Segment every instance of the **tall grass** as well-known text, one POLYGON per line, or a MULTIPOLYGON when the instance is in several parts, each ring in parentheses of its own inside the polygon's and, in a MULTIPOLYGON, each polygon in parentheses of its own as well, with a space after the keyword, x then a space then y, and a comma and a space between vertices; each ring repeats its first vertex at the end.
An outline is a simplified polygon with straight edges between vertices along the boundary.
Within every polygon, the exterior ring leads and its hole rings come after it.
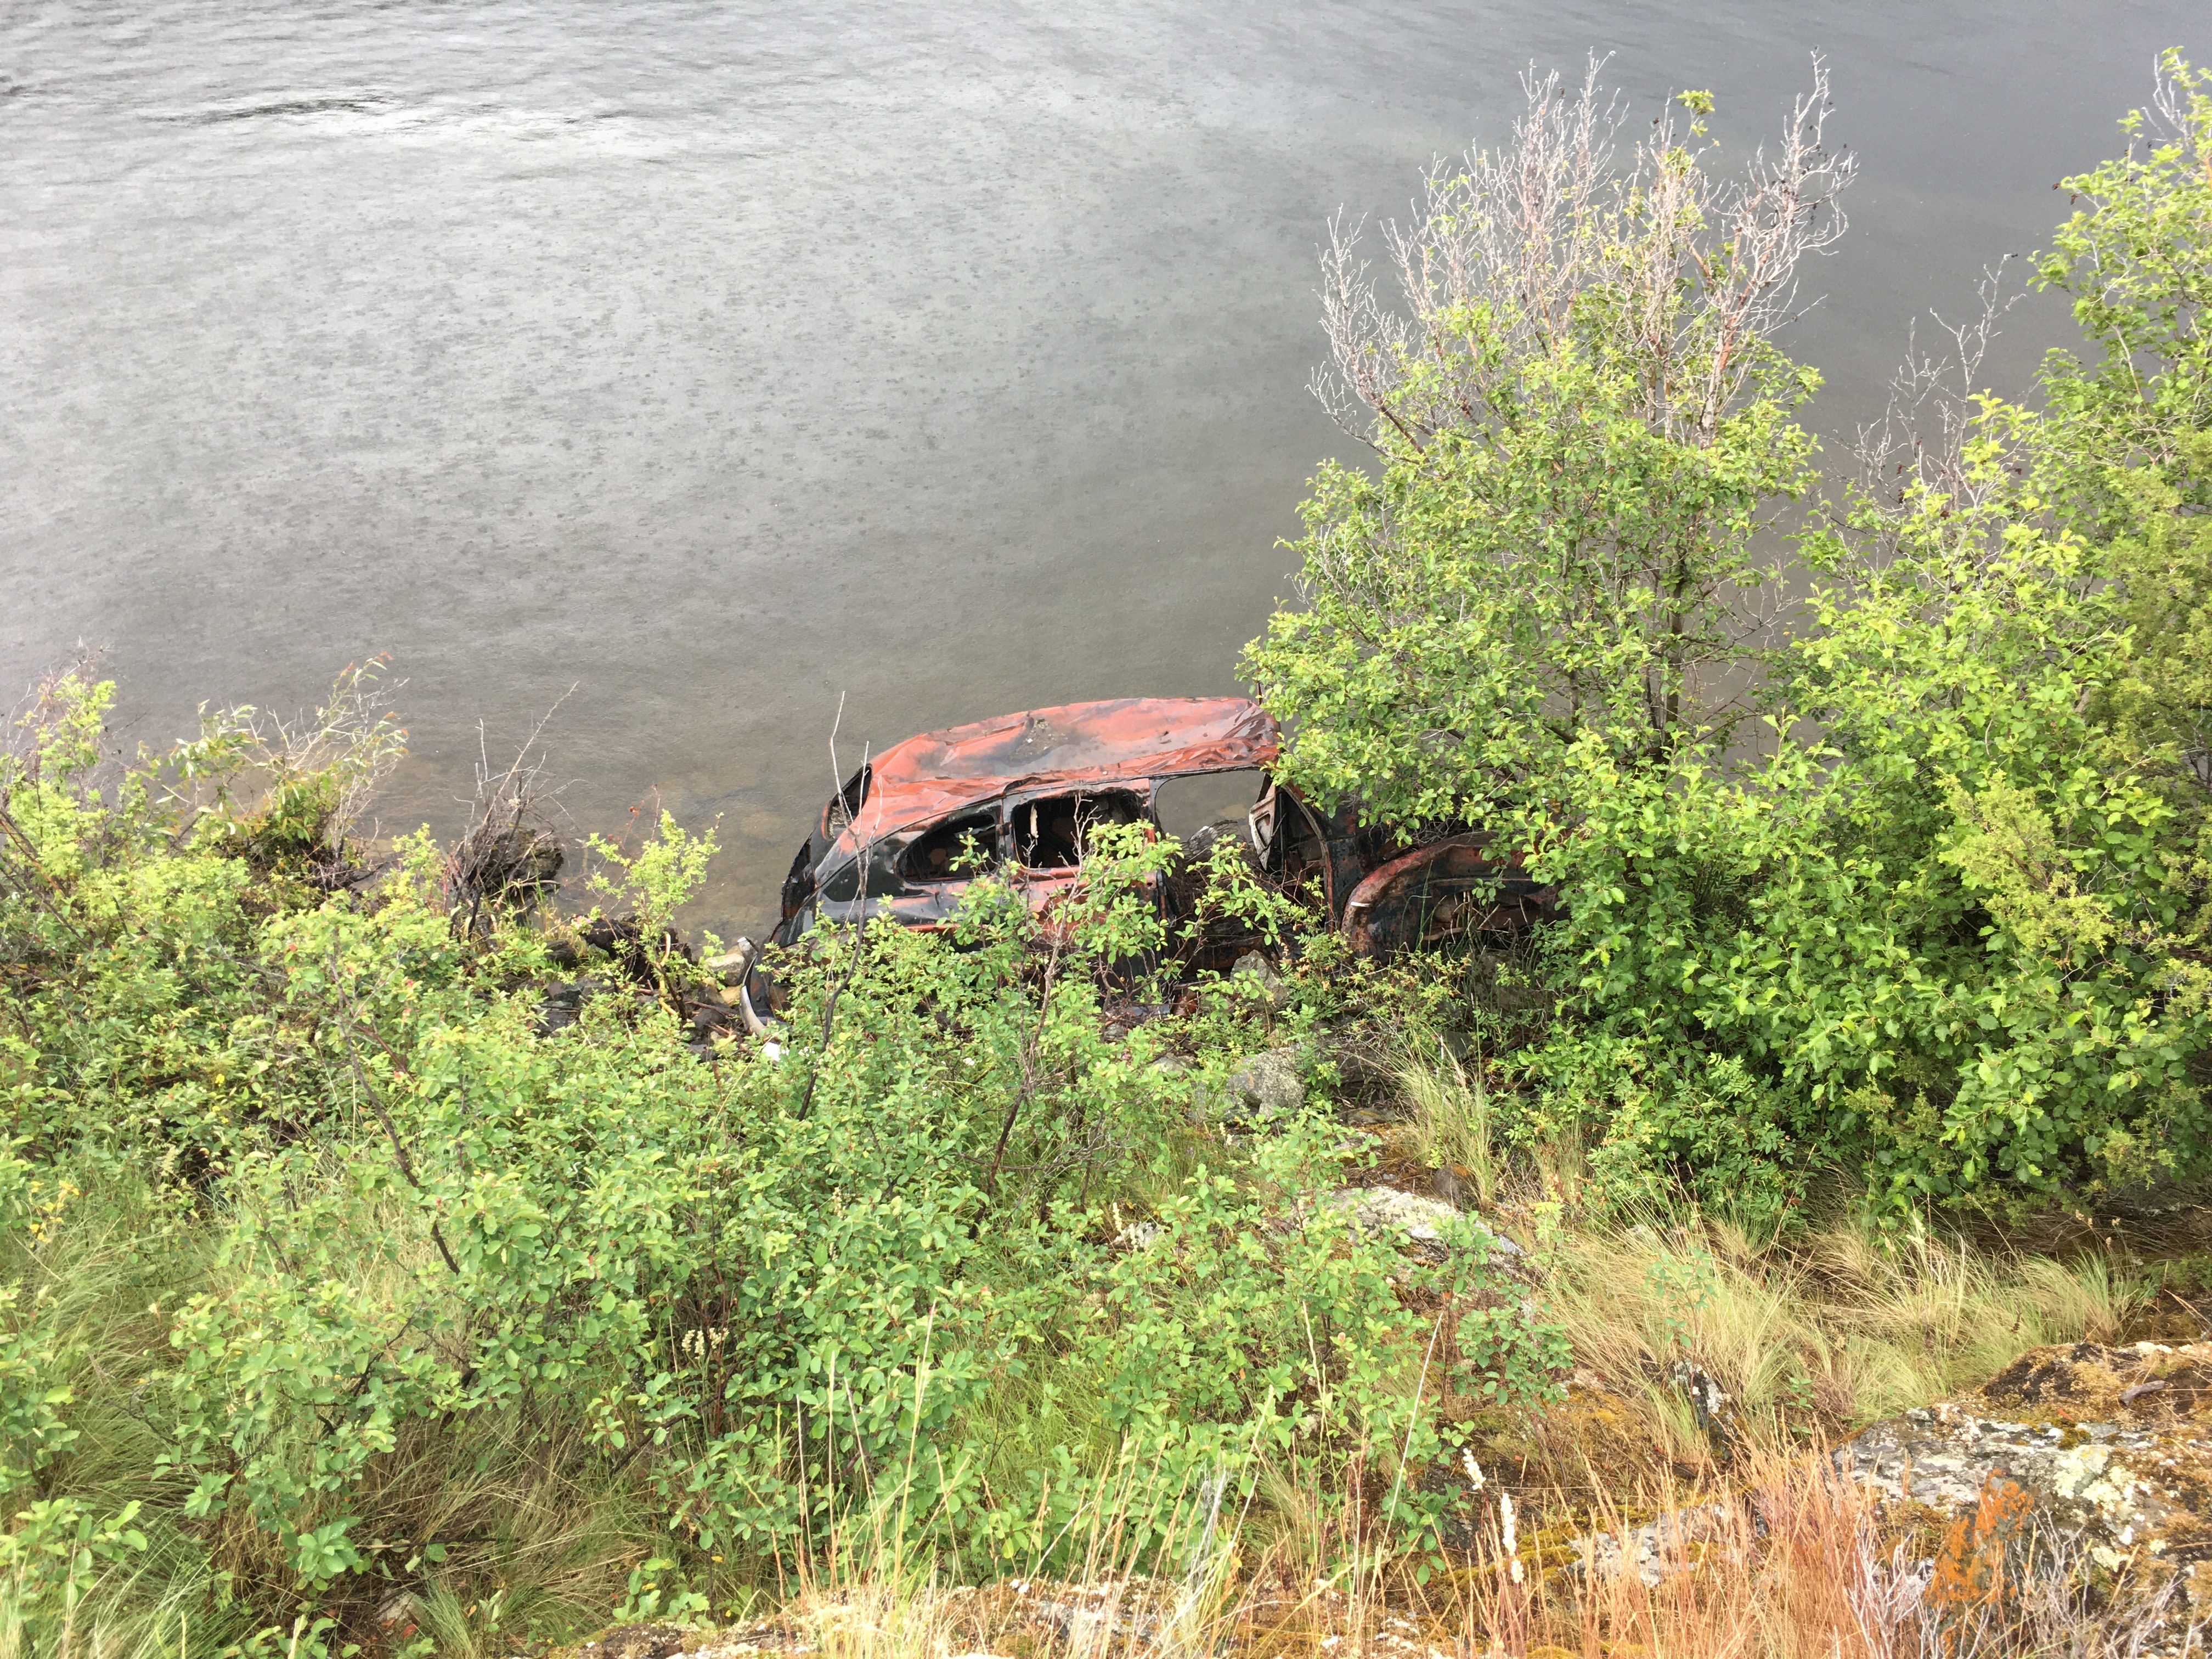
MULTIPOLYGON (((257 1652, 308 1651, 310 1626, 258 1632, 253 1613, 293 1598, 292 1574, 276 1540, 234 1514, 191 1515, 191 1477, 166 1468, 161 1454, 174 1443, 168 1381, 170 1317, 187 1297, 226 1296, 252 1271, 251 1263, 222 1260, 217 1247, 226 1218, 160 1193, 133 1176, 79 1166, 69 1173, 75 1196, 38 1229, 0 1235, 0 1285, 16 1287, 12 1322, 55 1362, 40 1385, 65 1389, 72 1440, 29 1488, 8 1494, 9 1510, 64 1493, 96 1518, 138 1504, 133 1523, 147 1543, 98 1570, 60 1635, 69 1650, 88 1656, 217 1656, 241 1644, 257 1652)), ((355 1575, 319 1600, 314 1613, 337 1612, 349 1629, 385 1629, 397 1649, 504 1657, 523 1642, 602 1624, 657 1536, 644 1468, 592 1443, 575 1402, 559 1394, 503 1410, 405 1425, 350 1499, 386 1577, 355 1575)), ((0 1659, 31 1656, 33 1577, 0 1574, 0 1659)), ((366 1246, 340 1265, 353 1289, 372 1291, 392 1263, 366 1246)))
POLYGON ((1576 1502, 1661 1504, 1742 1461, 1842 1440, 1870 1423, 1979 1386, 2024 1352, 2044 1345, 2117 1339, 2152 1294, 2148 1278, 2100 1255, 2059 1260, 2020 1256, 1920 1228, 1890 1233, 1847 1217, 1795 1234, 1757 1241, 1722 1219, 1661 1217, 1638 1224, 1564 1231, 1549 1241, 1544 1301, 1572 1346, 1577 1369, 1566 1407, 1530 1422, 1531 1454, 1557 1495, 1576 1502))
MULTIPOLYGON (((1105 1549, 1075 1578, 976 1589, 848 1552, 843 1580, 808 1585, 781 1615, 789 1634, 832 1659, 951 1659, 961 1653, 1051 1654, 1060 1659, 1175 1659, 1249 1655, 1272 1659, 2132 1659, 2147 1652, 2202 1650, 2199 1634, 2169 1583, 2090 1595, 2064 1538, 2039 1539, 2030 1553, 2046 1571, 1926 1576, 1915 1566, 1919 1541, 1898 1534, 1871 1496, 1838 1477, 1823 1455, 1799 1453, 1752 1457, 1726 1491, 1705 1492, 1694 1522, 1669 1536, 1643 1571, 1611 1568, 1595 1532, 1624 1533, 1626 1518, 1601 1505, 1589 1535, 1562 1544, 1510 1516, 1492 1487, 1474 1548, 1456 1570, 1426 1580, 1358 1566, 1316 1575, 1290 1540, 1238 1539, 1230 1516, 1204 1527, 1205 1509, 1190 1511, 1203 1566, 1182 1579, 1141 1578, 1105 1549)), ((1332 1505, 1330 1558, 1355 1565, 1375 1559, 1358 1532, 1358 1505, 1332 1505)))
POLYGON ((1816 1420, 1834 1430, 1869 1422, 1984 1381, 2025 1350, 2049 1343, 2113 1340, 2149 1295, 2147 1282, 2099 1255, 2062 1261, 2012 1258, 1919 1228, 1893 1235, 1846 1219, 1803 1236, 1756 1243, 1724 1222, 1706 1218, 1565 1235, 1557 1243, 1548 1298, 1583 1365, 1607 1379, 1668 1378, 1677 1365, 1692 1366, 1723 1389, 1747 1431, 1765 1436, 1816 1420))
POLYGON ((1050 1581, 1024 1572, 988 1589, 951 1581, 939 1557, 915 1552, 904 1517, 888 1513, 902 1500, 895 1491, 841 1530, 823 1553, 793 1563, 794 1594, 777 1614, 778 1621, 825 1659, 948 1659, 1020 1639, 1034 1649, 1040 1625, 1061 1659, 1104 1659, 1139 1653, 1170 1659, 1194 1659, 1218 1650, 1238 1583, 1239 1541, 1247 1509, 1224 1472, 1190 1481, 1152 1463, 1127 1460, 1091 1480, 1073 1517, 1049 1553, 1074 1565, 1050 1581))
POLYGON ((1500 1161, 1492 1133, 1490 1091, 1479 1054, 1470 1065, 1439 1045, 1433 1055, 1421 1051, 1409 1056, 1400 1068, 1400 1080, 1409 1111, 1414 1152, 1427 1165, 1445 1172, 1476 1202, 1488 1205, 1496 1196, 1500 1161))
POLYGON ((2041 1256, 1916 1224, 1883 1227, 1839 1203, 1825 1220, 1762 1234, 1693 1210, 1622 1218, 1583 1209, 1580 1148, 1566 1141, 1506 1150, 1493 1132, 1493 1094, 1479 1057, 1464 1062, 1438 1046, 1410 1054, 1399 1068, 1405 1120, 1386 1139, 1391 1149, 1442 1172, 1438 1185, 1507 1224, 1547 1213, 1566 1219, 1521 1231, 1539 1251, 1540 1300, 1572 1345, 1583 1404, 1533 1421, 1536 1457, 1554 1485, 1580 1498, 1654 1503, 1750 1445, 1773 1454, 1848 1435, 1867 1424, 1983 1382, 2029 1348, 2083 1340, 2113 1342, 2152 1297, 2152 1279, 2140 1268, 2103 1250, 2041 1256), (1726 1395, 1721 1424, 1701 1422, 1687 1383, 1726 1395))

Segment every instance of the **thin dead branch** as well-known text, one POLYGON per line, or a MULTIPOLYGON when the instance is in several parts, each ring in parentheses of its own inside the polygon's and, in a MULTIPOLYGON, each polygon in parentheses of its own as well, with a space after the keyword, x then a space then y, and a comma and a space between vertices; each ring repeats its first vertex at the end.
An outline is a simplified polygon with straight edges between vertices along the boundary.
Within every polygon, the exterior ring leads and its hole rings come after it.
POLYGON ((457 934, 477 938, 489 933, 499 916, 527 913, 557 891, 566 849, 553 817, 559 789, 546 784, 544 756, 539 747, 544 729, 574 689, 573 685, 547 709, 504 769, 493 770, 483 725, 479 722, 479 754, 467 828, 447 852, 441 876, 441 893, 457 934))
POLYGON ((1605 60, 1592 58, 1579 88, 1571 93, 1558 74, 1522 76, 1525 109, 1507 146, 1431 166, 1413 221, 1382 227, 1395 295, 1386 301, 1360 249, 1365 222, 1334 219, 1321 263, 1329 363, 1312 381, 1316 394, 1345 430, 1386 452, 1397 442, 1419 452, 1440 433, 1495 420, 1504 381, 1566 336, 1586 295, 1602 290, 1650 370, 1644 377, 1645 416, 1654 429, 1689 442, 1706 441, 1745 387, 1757 362, 1756 347, 1802 311, 1797 279, 1803 259, 1832 246, 1846 225, 1838 198, 1856 173, 1855 159, 1828 146, 1823 128, 1832 108, 1827 65, 1816 53, 1811 89, 1796 100, 1775 152, 1761 147, 1741 177, 1717 179, 1698 165, 1670 110, 1617 166, 1626 116, 1622 100, 1599 83, 1605 60), (1463 345, 1468 319, 1482 314, 1495 349, 1471 353, 1463 345))
POLYGON ((1965 442, 1976 409, 1978 375, 2002 318, 2022 296, 2022 290, 2005 291, 2006 266, 2017 256, 2009 256, 1983 270, 1973 313, 1954 323, 1931 311, 1929 316, 1950 345, 1933 355, 1921 350, 1917 322, 1909 329, 1905 357, 1891 379, 1884 415, 1880 421, 1860 428, 1853 450, 1862 484, 1874 501, 1893 511, 1915 492, 1943 496, 1963 505, 1972 505, 1988 487, 1973 478, 1965 459, 1965 442))

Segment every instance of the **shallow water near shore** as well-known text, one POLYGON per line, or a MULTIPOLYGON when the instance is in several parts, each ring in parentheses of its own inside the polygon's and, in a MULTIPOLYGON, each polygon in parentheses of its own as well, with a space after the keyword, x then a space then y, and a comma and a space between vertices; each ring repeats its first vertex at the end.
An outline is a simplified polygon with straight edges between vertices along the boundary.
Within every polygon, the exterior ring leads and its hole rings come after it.
MULTIPOLYGON (((1825 298, 1789 342, 1829 375, 1814 422, 1833 441, 1873 414, 1915 313, 1967 311, 1983 264, 2043 246, 2067 204, 2052 183, 2117 149, 2116 118, 2146 98, 2158 46, 2212 53, 2202 3, 1573 5, 800 4, 386 0, 79 0, 0 10, 0 702, 81 638, 106 645, 129 741, 180 737, 199 699, 302 707, 350 659, 389 651, 414 740, 383 810, 386 828, 454 821, 480 746, 501 766, 538 721, 575 828, 615 829, 661 803, 693 826, 720 817, 726 848, 698 920, 727 932, 756 925, 830 780, 832 719, 843 760, 924 727, 1080 697, 1231 690, 1237 649, 1289 587, 1296 506, 1315 460, 1352 450, 1304 390, 1320 349, 1313 254, 1329 214, 1401 212, 1428 158, 1505 134, 1529 59, 1574 71, 1593 48, 1644 107, 1684 85, 1716 91, 1718 137, 1737 155, 1777 129, 1817 46, 1834 66, 1837 136, 1862 156, 1850 236, 1808 281, 1825 298)), ((1989 374, 2014 386, 2064 319, 2046 299, 2015 310, 1989 374)))

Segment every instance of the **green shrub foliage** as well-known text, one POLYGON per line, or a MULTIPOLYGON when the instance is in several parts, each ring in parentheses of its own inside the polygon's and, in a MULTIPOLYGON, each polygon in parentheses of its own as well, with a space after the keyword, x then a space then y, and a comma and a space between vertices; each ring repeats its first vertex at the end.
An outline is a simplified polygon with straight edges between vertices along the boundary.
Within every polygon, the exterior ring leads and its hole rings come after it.
MULTIPOLYGON (((1726 630, 1758 507, 1799 489, 1811 446, 1786 411, 1813 384, 1761 339, 1743 342, 1738 399, 1706 422, 1674 421, 1650 391, 1720 348, 1710 333, 1675 330, 1695 349, 1662 364, 1617 297, 1654 260, 1674 275, 1666 302, 1693 318, 1725 299, 1728 258, 1685 255, 1663 215, 1631 210, 1607 222, 1553 331, 1522 330, 1511 351, 1492 349, 1500 302, 1446 313, 1414 380, 1477 358, 1483 397, 1417 445, 1376 398, 1381 476, 1325 471, 1307 507, 1306 608, 1281 615, 1247 658, 1269 705, 1296 725, 1291 769, 1314 788, 1401 823, 1470 817, 1528 854, 1565 901, 1542 954, 1561 1016, 1518 1060, 1520 1091, 1503 1107, 1519 1135, 1586 1140, 1604 1188, 1622 1198, 1673 1186, 1769 1212, 1793 1202, 1814 1171, 1838 1165, 1886 1203, 1999 1202, 2203 1174, 2208 1162, 2208 697, 2212 383, 2203 327, 2212 264, 2212 87, 2169 58, 2157 111, 2129 118, 2130 155, 2068 183, 2080 208, 2038 268, 2041 283, 2072 294, 2094 355, 2051 354, 2034 404, 1961 399, 1959 421, 1796 532, 1818 582, 1794 635, 1760 644, 1726 630), (1743 724, 1694 701, 1696 661, 1753 667, 1743 724)), ((1661 148, 1636 175, 1658 183, 1691 160, 1661 148)))
MULTIPOLYGON (((1120 1562, 1157 1563, 1188 1517, 1261 1492, 1270 1469, 1433 1549, 1443 1501, 1419 1477, 1458 1434, 1436 1401, 1540 1401, 1566 1357, 1470 1227, 1441 1262, 1411 1259, 1317 1201, 1351 1155, 1324 1102, 1255 1124, 1221 1120, 1237 1058, 1358 1021, 1419 1036, 1456 975, 1361 963, 1218 846, 1199 915, 1234 914, 1285 945, 1282 987, 1131 985, 1132 966, 1175 960, 1158 897, 1172 848, 1125 830, 1042 912, 987 878, 946 933, 820 933, 775 964, 789 1003, 776 1043, 684 1046, 690 965, 667 931, 715 849, 669 822, 630 849, 593 840, 592 895, 636 921, 625 957, 574 963, 581 939, 543 914, 549 849, 470 898, 483 863, 419 835, 372 850, 353 826, 402 741, 368 665, 295 728, 235 709, 166 756, 106 754, 110 688, 82 666, 46 681, 0 754, 0 1643, 65 1651, 84 1620, 137 1618, 139 1646, 217 1654, 342 1651, 403 1586, 435 1633, 386 1641, 415 1659, 442 1641, 526 1640, 627 1614, 720 1613, 858 1538, 883 1558, 973 1575, 1073 1565, 1107 1528, 1120 1562)), ((1390 320, 1342 246, 1330 263, 1331 340, 1381 466, 1323 469, 1306 507, 1305 608, 1277 616, 1246 664, 1291 733, 1290 780, 1401 826, 1480 823, 1563 896, 1534 945, 1485 966, 1483 1136, 1521 1139, 1621 1202, 1674 1188, 1771 1215, 1839 1170, 1884 1206, 2012 1203, 2207 1173, 2212 880, 2212 78, 2172 57, 2124 157, 2086 175, 2038 280, 2073 295, 2088 351, 2051 354, 2033 400, 1962 399, 1941 434, 1787 525, 1816 582, 1791 633, 1749 615, 1762 541, 1815 486, 1815 446, 1794 416, 1818 380, 1776 347, 1795 264, 1838 228, 1819 86, 1770 161, 1732 187, 1669 125, 1613 168, 1601 98, 1537 84, 1513 154, 1432 178, 1426 217, 1394 247, 1413 319, 1390 320)))
MULTIPOLYGON (((1009 889, 984 884, 951 933, 824 934, 781 966, 791 1001, 781 1041, 694 1056, 665 996, 598 969, 601 990, 566 1029, 543 1030, 549 940, 517 921, 483 929, 454 909, 428 835, 405 839, 380 880, 333 888, 319 872, 366 863, 335 805, 377 729, 256 791, 202 745, 102 778, 98 738, 109 690, 78 674, 54 682, 6 767, 5 1022, 0 1030, 13 1297, 0 1305, 0 1495, 15 1515, 4 1562, 54 1620, 133 1542, 198 1559, 217 1599, 270 1620, 323 1608, 349 1629, 393 1586, 475 1565, 480 1592, 512 1568, 483 1513, 447 1513, 455 1469, 529 1489, 618 1493, 657 1561, 657 1607, 719 1606, 857 1528, 969 1572, 1046 1569, 1086 1546, 1083 1516, 1105 1504, 1139 1559, 1204 1492, 1249 1491, 1265 1460, 1392 1470, 1440 1455, 1442 1383, 1508 1400, 1545 1393, 1558 1355, 1490 1282, 1473 1231, 1447 1267, 1413 1260, 1311 1204, 1346 1156, 1319 1115, 1227 1134, 1197 1104, 1237 1052, 1308 1036, 1387 985, 1317 950, 1279 1008, 1209 981, 1185 1017, 1115 1024, 1115 966, 1162 954, 1158 880, 1172 848, 1131 834, 1042 921, 1009 889), (147 1240, 122 1271, 159 1335, 117 1376, 84 1358, 85 1318, 40 1291, 119 1205, 147 1240), (92 1482, 72 1415, 88 1389, 129 1395, 137 1478, 92 1482), (1430 1348, 1446 1305, 1460 1346, 1430 1348)), ((665 919, 714 850, 670 824, 598 884, 606 898, 665 919)), ((1437 1502, 1402 1480, 1364 1495, 1418 1543, 1437 1502)), ((1219 859, 1214 905, 1280 905, 1219 859)))

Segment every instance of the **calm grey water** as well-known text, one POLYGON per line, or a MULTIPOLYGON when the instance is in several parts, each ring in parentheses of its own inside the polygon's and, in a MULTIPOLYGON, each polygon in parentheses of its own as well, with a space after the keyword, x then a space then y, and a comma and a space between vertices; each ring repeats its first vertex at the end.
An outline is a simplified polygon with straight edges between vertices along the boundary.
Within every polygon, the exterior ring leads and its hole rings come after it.
MULTIPOLYGON (((1850 238, 1812 279, 1829 296, 1792 342, 1830 374, 1817 423, 1840 433, 1871 414, 1913 313, 1964 307, 1984 262, 2042 245, 2064 204, 2052 182, 2108 153, 2163 44, 2212 54, 2203 2, 1863 3, 1212 3, 690 0, 0 0, 0 685, 9 695, 81 637, 108 646, 131 739, 180 736, 200 699, 302 706, 349 659, 392 652, 414 739, 383 822, 451 821, 483 732, 500 759, 573 684, 545 738, 577 827, 614 827, 656 799, 694 825, 720 816, 726 848, 702 921, 753 923, 830 778, 826 743, 842 692, 846 756, 930 726, 1077 697, 1231 690, 1236 652, 1288 585, 1284 537, 1313 462, 1347 448, 1303 390, 1319 349, 1312 256, 1331 210, 1401 211, 1428 157, 1505 132, 1522 66, 1613 52, 1612 78, 1647 104, 1684 85, 1715 89, 1730 148, 1776 127, 1815 46, 1834 64, 1839 136, 1863 159, 1850 238)), ((2059 323, 2050 309, 2019 311, 1994 373, 2015 376, 2059 323)))

